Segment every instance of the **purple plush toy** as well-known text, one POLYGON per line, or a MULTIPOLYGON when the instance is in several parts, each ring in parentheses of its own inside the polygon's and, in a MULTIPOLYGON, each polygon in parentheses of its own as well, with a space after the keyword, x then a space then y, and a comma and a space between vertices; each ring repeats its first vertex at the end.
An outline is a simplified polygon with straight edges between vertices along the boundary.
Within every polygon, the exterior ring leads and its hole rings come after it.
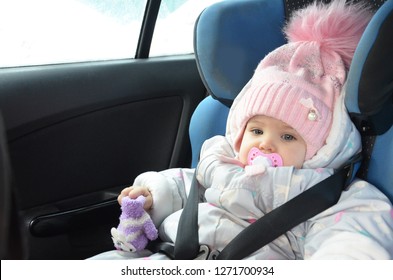
POLYGON ((111 233, 115 248, 120 251, 133 252, 143 250, 147 245, 150 240, 155 240, 158 236, 158 232, 149 215, 143 208, 145 201, 145 196, 140 196, 134 200, 128 197, 124 197, 122 200, 122 204, 121 208, 122 212, 119 218, 120 222, 117 228, 112 228, 111 233))

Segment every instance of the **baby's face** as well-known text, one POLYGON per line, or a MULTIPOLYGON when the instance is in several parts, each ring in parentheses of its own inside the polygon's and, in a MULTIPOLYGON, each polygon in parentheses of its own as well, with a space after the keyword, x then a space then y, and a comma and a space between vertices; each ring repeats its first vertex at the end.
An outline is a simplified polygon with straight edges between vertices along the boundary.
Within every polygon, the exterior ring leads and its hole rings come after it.
POLYGON ((248 152, 254 147, 258 148, 262 152, 266 154, 273 153, 278 153, 281 157, 283 161, 283 166, 293 166, 296 168, 301 168, 305 160, 306 152, 306 144, 302 137, 298 134, 296 130, 287 124, 279 120, 266 116, 258 115, 249 120, 246 126, 239 151, 239 160, 245 165, 247 165, 248 152))

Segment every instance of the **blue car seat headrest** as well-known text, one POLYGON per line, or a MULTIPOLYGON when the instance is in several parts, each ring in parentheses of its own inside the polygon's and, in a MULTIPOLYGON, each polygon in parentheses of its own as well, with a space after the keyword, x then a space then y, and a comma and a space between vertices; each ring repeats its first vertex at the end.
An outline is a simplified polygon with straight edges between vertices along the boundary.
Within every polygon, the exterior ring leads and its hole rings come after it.
POLYGON ((229 107, 233 100, 252 76, 255 69, 260 60, 269 52, 285 43, 285 39, 281 31, 285 19, 283 1, 259 0, 235 0, 233 1, 225 1, 214 4, 202 12, 195 26, 194 39, 194 47, 197 63, 201 77, 210 95, 229 107))
MULTIPOLYGON (((220 2, 210 6, 203 11, 196 22, 194 33, 194 50, 200 75, 210 96, 229 107, 233 100, 252 76, 257 65, 269 52, 286 43, 282 30, 286 19, 290 17, 291 13, 315 1, 313 0, 234 0, 220 2)), ((372 5, 377 8, 386 0, 372 0, 372 5)), ((319 0, 323 2, 331 2, 328 0, 319 0)))

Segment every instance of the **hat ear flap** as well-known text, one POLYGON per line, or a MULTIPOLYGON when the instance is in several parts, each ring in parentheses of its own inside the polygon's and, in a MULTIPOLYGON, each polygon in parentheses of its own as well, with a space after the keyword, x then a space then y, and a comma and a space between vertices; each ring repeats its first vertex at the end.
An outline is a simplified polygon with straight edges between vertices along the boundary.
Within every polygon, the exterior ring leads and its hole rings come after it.
POLYGON ((235 142, 233 146, 236 153, 237 151, 237 154, 240 150, 240 146, 241 148, 242 141, 244 134, 245 128, 244 128, 240 131, 239 132, 239 136, 237 137, 235 142))

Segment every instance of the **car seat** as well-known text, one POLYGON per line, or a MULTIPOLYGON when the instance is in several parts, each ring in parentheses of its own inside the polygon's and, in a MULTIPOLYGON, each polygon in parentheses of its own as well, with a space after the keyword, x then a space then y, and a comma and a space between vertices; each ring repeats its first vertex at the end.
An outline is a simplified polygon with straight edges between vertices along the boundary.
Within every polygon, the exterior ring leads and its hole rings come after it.
MULTIPOLYGON (((259 61, 268 53, 286 42, 281 30, 286 19, 290 16, 291 12, 314 1, 312 0, 284 0, 280 1, 262 0, 234 0, 216 3, 204 10, 196 22, 194 47, 198 69, 209 94, 200 104, 194 112, 190 125, 190 134, 192 149, 192 168, 197 165, 200 148, 205 140, 215 135, 224 135, 227 116, 232 101, 251 77, 259 61)), ((346 105, 363 135, 364 143, 364 160, 358 175, 379 187, 393 202, 393 97, 393 55, 391 51, 393 39, 390 35, 390 30, 393 26, 393 0, 369 0, 373 8, 377 11, 365 32, 356 51, 348 77, 346 105)))

